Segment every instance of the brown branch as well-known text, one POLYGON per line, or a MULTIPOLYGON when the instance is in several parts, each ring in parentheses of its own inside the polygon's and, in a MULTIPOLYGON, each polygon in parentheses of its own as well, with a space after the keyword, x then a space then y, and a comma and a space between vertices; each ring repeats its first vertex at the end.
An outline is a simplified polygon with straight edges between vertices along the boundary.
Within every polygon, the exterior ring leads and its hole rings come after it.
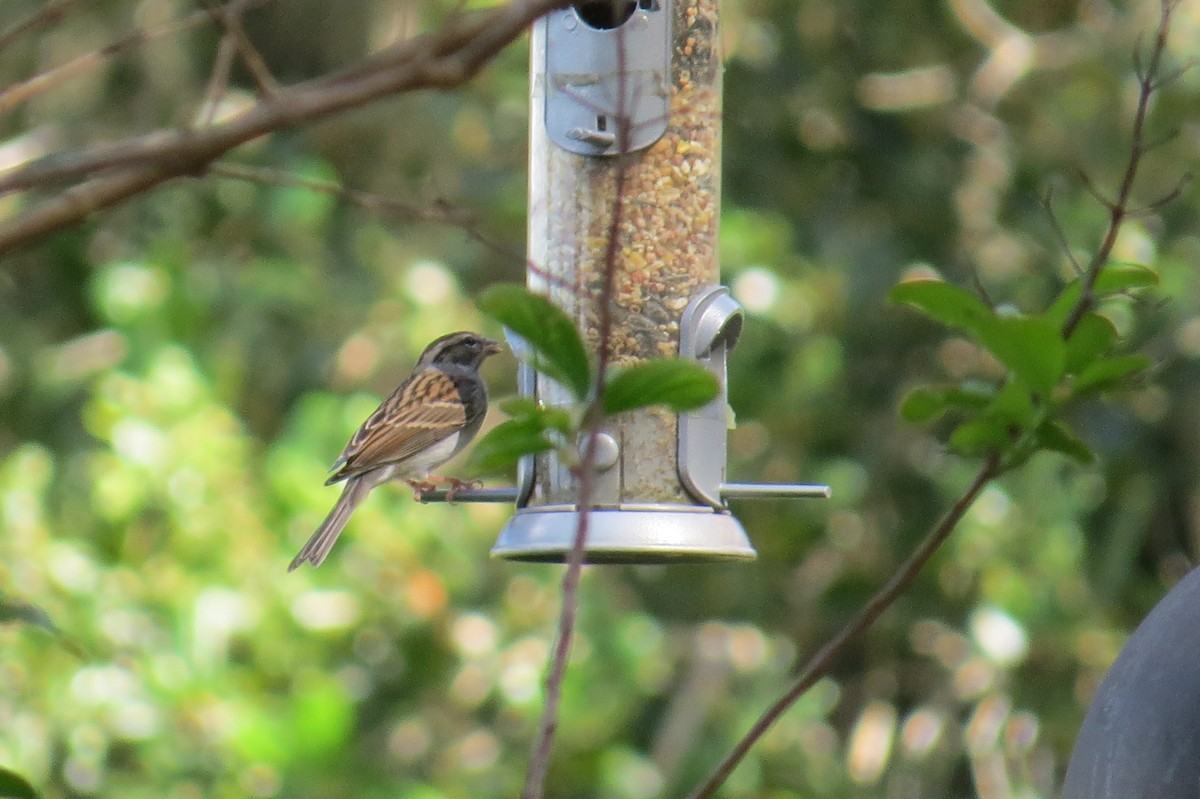
POLYGON ((1094 195, 1109 211, 1109 222, 1100 246, 1090 260, 1084 274, 1080 297, 1062 326, 1063 339, 1069 338, 1085 315, 1095 304, 1095 284, 1108 261, 1123 223, 1130 213, 1130 201, 1141 160, 1146 151, 1145 126, 1151 99, 1156 87, 1156 77, 1159 73, 1170 27, 1171 15, 1175 6, 1174 0, 1163 0, 1160 18, 1146 71, 1138 70, 1139 96, 1132 127, 1129 157, 1114 201, 1106 201, 1087 184, 1094 195))
MULTIPOLYGON (((365 104, 387 95, 420 88, 454 86, 470 77, 464 65, 454 59, 474 42, 474 34, 486 34, 485 22, 501 13, 482 13, 474 17, 474 25, 447 26, 436 33, 399 43, 388 50, 394 53, 390 70, 367 70, 354 81, 331 82, 322 77, 290 87, 272 100, 259 103, 226 123, 201 132, 182 129, 163 129, 74 153, 54 153, 0 176, 0 194, 84 178, 111 168, 144 165, 149 161, 208 161, 234 147, 272 131, 310 121, 365 104), (442 61, 429 62, 440 56, 442 61)), ((554 6, 554 0, 521 0, 496 12, 510 11, 517 6, 554 6)), ((513 39, 523 24, 500 44, 513 39)), ((474 64, 471 74, 482 65, 474 64)))
MULTIPOLYGON (((790 688, 768 708, 702 785, 689 795, 689 799, 710 799, 754 745, 786 710, 830 670, 847 646, 871 627, 878 618, 910 585, 928 561, 950 535, 986 486, 1007 468, 1000 453, 993 453, 986 460, 970 485, 917 548, 851 622, 844 627, 811 658, 790 688)), ((1140 93, 1131 136, 1130 154, 1115 200, 1108 201, 1093 192, 1109 212, 1109 223, 1100 248, 1088 263, 1083 275, 1084 290, 1061 331, 1064 339, 1068 339, 1093 304, 1095 282, 1111 253, 1122 223, 1128 216, 1130 199, 1140 163, 1145 151, 1145 122, 1166 42, 1174 0, 1163 0, 1160 22, 1145 73, 1138 67, 1140 93)))
POLYGON ((117 205, 132 196, 174 178, 202 174, 211 162, 239 145, 275 131, 322 119, 396 94, 424 88, 450 88, 466 82, 535 19, 567 0, 513 0, 510 4, 453 19, 435 33, 394 45, 390 50, 399 55, 393 68, 369 71, 359 77, 333 83, 317 80, 290 87, 226 122, 201 130, 163 130, 79 153, 50 155, 0 177, 0 193, 67 180, 75 180, 106 170, 122 167, 116 174, 99 176, 83 184, 90 201, 84 206, 59 194, 0 224, 0 255, 82 220, 92 212, 117 205))
MULTIPOLYGON (((96 50, 80 55, 62 64, 32 76, 0 91, 0 115, 6 114, 39 94, 53 89, 75 77, 89 72, 113 57, 136 46, 170 36, 201 26, 210 20, 210 12, 201 10, 151 29, 137 30, 96 50)), ((261 6, 274 0, 249 0, 247 7, 261 6)))
MULTIPOLYGON (((578 496, 579 522, 569 555, 563 582, 563 596, 555 648, 546 681, 546 697, 530 764, 520 799, 542 799, 557 727, 558 708, 575 626, 579 601, 578 588, 585 556, 591 500, 594 486, 594 468, 600 434, 604 420, 603 403, 606 379, 611 359, 611 340, 614 321, 613 306, 620 245, 620 231, 624 216, 628 165, 626 157, 621 155, 616 163, 613 206, 608 228, 603 263, 604 274, 597 302, 598 329, 596 394, 586 412, 584 426, 586 445, 578 468, 579 492, 578 496)), ((619 68, 617 86, 617 151, 624 154, 627 150, 630 132, 630 122, 625 107, 625 70, 619 68)), ((621 28, 616 38, 617 64, 626 64, 625 39, 621 28)))
POLYGON ((242 17, 249 0, 233 0, 223 8, 207 8, 210 17, 226 31, 222 41, 229 39, 253 78, 262 96, 268 98, 274 97, 280 90, 281 86, 269 69, 262 55, 250 40, 242 23, 242 17))
POLYGON ((703 784, 689 795, 689 799, 710 799, 754 745, 794 702, 829 672, 846 647, 871 627, 874 623, 912 583, 928 561, 950 535, 984 489, 1000 473, 1000 456, 992 455, 983 465, 968 488, 908 558, 849 623, 809 659, 791 687, 766 710, 703 784))
POLYGON ((1188 185, 1194 180, 1194 175, 1190 172, 1186 172, 1182 176, 1174 188, 1164 195, 1150 203, 1143 211, 1146 213, 1155 213, 1159 211, 1164 207, 1179 199, 1188 185))
MULTIPOLYGON (((304 189, 332 196, 365 212, 384 218, 400 219, 446 225, 461 229, 469 239, 482 245, 496 254, 516 263, 525 263, 524 256, 506 247, 480 228, 478 214, 470 210, 452 205, 442 200, 436 200, 425 206, 352 188, 347 188, 333 182, 301 177, 282 171, 218 161, 209 166, 207 172, 214 176, 266 185, 304 189)), ((567 285, 562 279, 545 274, 547 280, 556 284, 567 285)), ((545 271, 528 264, 529 269, 541 274, 545 271)))
POLYGON ((1069 261, 1076 276, 1083 277, 1084 270, 1075 256, 1065 232, 1053 210, 1052 201, 1052 189, 1048 188, 1041 204, 1045 210, 1053 231, 1069 261))
POLYGON ((220 100, 227 90, 229 84, 236 48, 230 36, 222 36, 219 42, 212 70, 201 102, 200 111, 195 124, 201 128, 210 126, 216 117, 220 100))
POLYGON ((24 34, 39 27, 54 25, 61 21, 75 6, 79 5, 86 0, 52 0, 25 18, 15 23, 0 33, 0 51, 4 50, 24 34))
POLYGON ((424 206, 356 189, 346 188, 334 182, 302 177, 282 171, 234 164, 226 162, 217 162, 208 167, 208 173, 215 176, 274 186, 302 189, 331 196, 362 210, 379 216, 465 227, 472 225, 477 221, 477 216, 472 212, 440 202, 424 206))

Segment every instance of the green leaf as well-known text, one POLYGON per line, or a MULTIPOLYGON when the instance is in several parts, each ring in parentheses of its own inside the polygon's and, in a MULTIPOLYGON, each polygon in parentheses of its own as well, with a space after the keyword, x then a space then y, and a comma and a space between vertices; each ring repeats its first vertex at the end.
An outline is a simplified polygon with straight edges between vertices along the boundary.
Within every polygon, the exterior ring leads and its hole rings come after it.
POLYGON ((500 409, 510 416, 513 421, 523 421, 532 428, 557 431, 568 434, 575 430, 571 415, 567 409, 563 408, 543 405, 532 398, 524 397, 511 397, 500 402, 500 409))
POLYGON ((945 390, 927 387, 920 387, 909 392, 902 401, 900 407, 900 415, 904 420, 914 423, 922 423, 931 421, 943 415, 949 408, 947 403, 945 390))
POLYGON ((989 409, 988 415, 992 418, 1024 428, 1031 426, 1034 420, 1036 412, 1035 406, 1028 387, 1019 378, 1010 378, 997 394, 989 409))
POLYGON ((1074 390, 1076 396, 1099 393, 1118 387, 1127 378, 1148 368, 1151 363, 1150 358, 1137 354, 1106 358, 1095 362, 1080 373, 1075 381, 1074 390))
POLYGON ((1066 320, 1077 303, 1081 294, 1082 286, 1080 279, 1076 279, 1068 283, 1051 303, 1044 315, 1057 325, 1062 325, 1066 320))
POLYGON ((653 405, 666 405, 677 413, 698 408, 712 401, 720 392, 719 381, 707 369, 692 361, 663 358, 639 362, 614 373, 605 386, 603 401, 604 413, 611 415, 653 405))
POLYGON ((516 396, 511 396, 498 401, 498 408, 505 414, 510 417, 514 417, 530 415, 538 412, 541 407, 535 399, 530 397, 516 396))
POLYGON ((975 456, 1003 450, 1011 443, 1004 422, 987 416, 968 420, 959 425, 952 433, 949 440, 950 450, 958 454, 968 456, 975 456))
POLYGON ((473 450, 470 469, 481 472, 492 472, 502 470, 516 463, 521 457, 547 451, 554 448, 549 432, 550 428, 545 425, 542 418, 537 416, 526 416, 504 422, 491 429, 476 445, 473 450))
POLYGON ((960 386, 948 387, 925 386, 916 388, 909 392, 901 402, 900 416, 907 421, 915 423, 930 422, 952 409, 969 410, 982 410, 995 398, 996 393, 992 386, 971 381, 960 386))
POLYGON ((947 390, 945 399, 948 404, 956 408, 971 410, 983 409, 996 397, 996 390, 993 385, 976 380, 972 380, 947 390))
MULTIPOLYGON (((1124 291, 1157 285, 1159 278, 1158 274, 1148 267, 1130 264, 1113 264, 1105 267, 1100 271, 1093 289, 1094 297, 1101 298, 1124 291)), ((1079 301, 1082 292, 1083 282, 1082 278, 1076 278, 1065 286, 1047 310, 1046 317, 1061 325, 1068 317, 1079 301)))
POLYGON ((949 283, 932 280, 919 280, 900 283, 892 289, 889 296, 893 302, 911 305, 929 317, 946 325, 973 332, 978 331, 981 325, 993 316, 991 309, 975 294, 949 283))
POLYGON ((1106 296, 1133 289, 1150 287, 1158 284, 1159 276, 1154 270, 1144 265, 1122 263, 1120 264, 1109 264, 1102 268, 1097 278, 1094 291, 1097 296, 1106 296))
POLYGON ((995 357, 1035 392, 1048 393, 1062 377, 1065 359, 1065 346, 1060 336, 1058 326, 1047 319, 1038 317, 1013 316, 1009 317, 993 317, 980 327, 979 333, 982 343, 995 357))
POLYGON ((1041 448, 1063 453, 1084 464, 1091 463, 1095 457, 1093 451, 1081 440, 1076 437, 1070 429, 1060 422, 1048 421, 1039 426, 1036 432, 1037 443, 1041 448))
MULTIPOLYGON (((6 597, 0 592, 0 624, 12 623, 17 624, 25 624, 40 628, 52 634, 61 645, 74 655, 81 658, 85 656, 84 649, 73 639, 64 633, 53 621, 46 612, 39 607, 23 601, 6 597)), ((0 799, 3 799, 3 794, 0 794, 0 799)))
POLYGON ((544 297, 512 284, 491 286, 480 295, 477 304, 481 311, 524 339, 535 352, 533 364, 537 370, 560 383, 570 390, 577 400, 584 401, 591 391, 591 374, 587 354, 579 334, 572 320, 560 309, 544 297))
POLYGON ((45 611, 38 607, 25 602, 0 596, 0 624, 7 623, 24 623, 42 628, 56 635, 60 634, 59 630, 45 611))
POLYGON ((1110 320, 1097 314, 1089 313, 1081 318, 1078 325, 1066 343, 1064 369, 1066 373, 1074 374, 1087 367, 1111 347, 1117 336, 1117 331, 1110 320))
POLYGON ((0 766, 0 799, 39 799, 38 793, 27 780, 15 772, 0 766))

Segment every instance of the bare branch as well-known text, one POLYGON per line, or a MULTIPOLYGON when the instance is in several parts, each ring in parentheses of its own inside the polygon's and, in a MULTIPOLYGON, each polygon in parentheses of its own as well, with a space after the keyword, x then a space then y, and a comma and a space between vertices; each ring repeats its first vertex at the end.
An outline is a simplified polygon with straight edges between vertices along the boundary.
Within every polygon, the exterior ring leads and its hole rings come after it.
POLYGON ((1176 4, 1171 0, 1163 0, 1160 18, 1144 75, 1139 78, 1139 96, 1132 127, 1128 159, 1115 199, 1109 202, 1092 193, 1109 210, 1109 224, 1099 247, 1093 255, 1085 271, 1082 290, 1078 301, 1064 322, 1062 329, 1063 338, 1068 339, 1095 301, 1094 288, 1101 271, 1108 261, 1123 223, 1130 213, 1130 202, 1136 178, 1146 147, 1145 127, 1151 100, 1166 48, 1172 13, 1176 4))
POLYGON ((219 101, 228 88, 235 52, 235 46, 230 36, 222 36, 219 42, 212 71, 204 93, 196 125, 203 128, 211 125, 217 114, 219 101))
MULTIPOLYGON (((520 799, 542 799, 557 727, 558 706, 574 631, 579 600, 578 587, 585 555, 592 494, 594 487, 594 467, 604 418, 603 405, 606 379, 611 359, 611 344, 614 320, 613 306, 620 248, 620 234, 625 212, 629 162, 624 156, 618 156, 614 178, 614 196, 603 261, 603 274, 597 304, 598 328, 596 394, 586 412, 584 428, 586 439, 583 456, 577 470, 579 485, 578 502, 579 522, 568 559, 566 573, 563 580, 563 597, 555 648, 546 682, 545 702, 529 768, 520 799)), ((622 68, 618 73, 616 115, 617 152, 626 153, 631 124, 624 104, 626 95, 626 72, 622 68)), ((626 41, 619 28, 616 40, 617 64, 626 64, 626 41)))
POLYGON ((1115 203, 1104 195, 1094 183, 1089 175, 1081 169, 1077 173, 1080 181, 1086 190, 1098 204, 1106 209, 1111 211, 1115 203))
POLYGON ((703 784, 689 795, 689 799, 710 799, 754 745, 794 702, 829 672, 846 647, 871 627, 874 623, 912 583, 925 565, 954 530, 983 490, 1001 471, 999 455, 993 455, 983 465, 968 488, 916 549, 850 622, 809 659, 791 687, 766 710, 703 784))
POLYGON ((334 82, 318 80, 290 87, 226 122, 201 130, 163 130, 76 154, 53 154, 0 177, 0 193, 66 180, 76 180, 101 171, 122 167, 116 174, 98 176, 77 187, 89 198, 87 204, 69 201, 73 189, 46 200, 14 218, 0 223, 0 256, 49 233, 78 222, 91 213, 118 204, 140 192, 174 178, 202 174, 211 162, 239 145, 269 133, 310 122, 393 95, 422 88, 447 88, 463 84, 540 15, 565 4, 567 0, 516 0, 506 5, 465 15, 448 21, 440 31, 389 47, 395 66, 369 71, 356 78, 334 82))
POLYGON ((257 84, 260 94, 267 98, 273 98, 280 90, 280 85, 267 66, 263 57, 250 40, 243 26, 241 17, 245 10, 249 0, 232 0, 224 9, 214 8, 207 9, 210 15, 225 31, 224 39, 230 40, 257 84))
POLYGON ((1158 199, 1150 203, 1143 211, 1147 213, 1156 213, 1166 206, 1177 200, 1194 178, 1193 173, 1187 172, 1180 179, 1175 187, 1169 192, 1158 199))
MULTIPOLYGON (((475 241, 498 255, 516 263, 525 263, 524 256, 508 248, 480 229, 478 215, 470 210, 454 206, 442 200, 435 200, 430 205, 424 206, 356 189, 346 188, 333 182, 306 178, 282 171, 235 164, 228 162, 215 162, 208 167, 208 173, 215 176, 267 185, 304 189, 332 196, 363 211, 384 218, 400 219, 459 227, 471 241, 475 241)), ((544 275, 549 282, 566 286, 565 282, 555 276, 544 275)), ((526 264, 531 270, 538 271, 534 266, 526 264)))
POLYGON ((349 189, 332 182, 306 178, 282 171, 239 165, 226 162, 216 162, 207 169, 210 174, 222 177, 268 185, 302 189, 332 196, 350 205, 379 216, 465 227, 477 222, 477 216, 472 212, 443 203, 436 203, 430 206, 423 206, 355 189, 349 189))
POLYGON ((0 33, 0 51, 4 50, 24 34, 39 27, 54 25, 61 21, 75 6, 81 5, 86 0, 51 0, 27 17, 15 23, 0 33))
POLYGON ((990 295, 982 279, 978 268, 972 264, 970 271, 972 284, 978 293, 980 297, 989 308, 996 308, 995 304, 990 295))
MULTIPOLYGON (((809 660, 792 686, 769 707, 703 784, 690 794, 689 799, 710 799, 754 745, 790 706, 829 671, 847 646, 872 626, 877 619, 905 591, 928 561, 950 535, 986 486, 1007 468, 998 453, 988 457, 970 485, 917 548, 857 615, 809 660)), ((1140 90, 1130 143, 1130 154, 1115 200, 1107 201, 1088 187, 1109 212, 1110 221, 1100 247, 1083 270, 1083 292, 1061 330, 1063 339, 1069 338, 1093 303, 1095 282, 1110 256, 1122 223, 1128 217, 1130 198, 1141 159, 1145 152, 1145 124, 1156 75, 1160 69, 1174 0, 1164 0, 1160 22, 1145 73, 1139 74, 1140 90)), ((1049 193, 1044 204, 1049 207, 1049 193)))
MULTIPOLYGON (((210 12, 202 10, 152 29, 138 30, 99 49, 79 56, 71 60, 12 85, 0 92, 0 115, 5 114, 41 93, 51 90, 73 78, 92 70, 113 57, 136 46, 183 32, 203 25, 210 20, 210 12)), ((248 0, 247 7, 258 7, 274 0, 248 0)))
POLYGON ((1073 252, 1069 241, 1052 207, 1052 189, 1048 188, 1044 197, 1041 202, 1053 230, 1076 275, 1082 277, 1084 273, 1083 269, 1073 252))
POLYGON ((1200 58, 1193 57, 1187 61, 1180 67, 1160 77, 1154 84, 1155 91, 1160 90, 1180 79, 1185 74, 1200 64, 1200 58))

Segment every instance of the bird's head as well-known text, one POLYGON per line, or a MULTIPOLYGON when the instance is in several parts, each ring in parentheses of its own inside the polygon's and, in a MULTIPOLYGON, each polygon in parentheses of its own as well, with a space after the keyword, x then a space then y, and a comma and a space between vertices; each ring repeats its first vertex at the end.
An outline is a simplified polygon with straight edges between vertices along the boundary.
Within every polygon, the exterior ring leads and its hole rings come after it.
POLYGON ((502 348, 497 342, 471 332, 462 331, 445 335, 435 340, 426 347, 419 360, 418 367, 455 364, 477 369, 488 356, 500 352, 502 348))

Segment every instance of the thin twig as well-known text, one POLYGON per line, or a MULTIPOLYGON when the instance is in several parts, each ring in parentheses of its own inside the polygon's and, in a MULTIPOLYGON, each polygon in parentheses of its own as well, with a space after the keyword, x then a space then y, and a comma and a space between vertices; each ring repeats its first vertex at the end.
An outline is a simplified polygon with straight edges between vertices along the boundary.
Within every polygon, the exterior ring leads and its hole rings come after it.
MULTIPOLYGON (((613 307, 628 168, 627 156, 619 155, 615 167, 613 203, 603 260, 603 276, 598 297, 597 390, 585 415, 586 445, 577 471, 579 484, 578 500, 579 518, 563 581, 563 596, 554 651, 546 681, 545 702, 521 799, 542 799, 555 738, 562 687, 574 632, 579 601, 578 588, 585 557, 589 525, 591 499, 594 487, 593 466, 597 456, 599 436, 604 421, 603 402, 606 379, 611 357, 611 342, 614 319, 613 307)), ((626 53, 623 29, 618 29, 616 40, 618 72, 616 115, 617 121, 617 149, 620 154, 627 151, 631 125, 625 109, 626 53)))
MULTIPOLYGON (((210 20, 210 12, 201 10, 151 29, 137 30, 96 50, 78 56, 62 64, 39 73, 0 91, 0 115, 7 113, 36 96, 59 86, 71 79, 91 71, 115 56, 136 46, 170 36, 201 26, 210 20)), ((249 0, 246 7, 258 7, 274 0, 249 0)))
POLYGON ((282 171, 216 161, 207 171, 216 176, 261 184, 304 189, 333 196, 348 204, 379 217, 401 219, 447 225, 461 229, 469 239, 475 241, 498 255, 516 263, 525 263, 524 256, 507 247, 482 230, 476 213, 440 200, 424 206, 356 189, 346 188, 334 182, 301 177, 282 171))
POLYGON ((1069 261, 1074 272, 1077 277, 1082 277, 1084 273, 1083 268, 1075 256, 1069 241, 1053 209, 1052 202, 1052 189, 1048 188, 1041 204, 1045 210, 1053 231, 1069 261))
POLYGON ((535 276, 540 280, 545 282, 548 286, 571 295, 577 300, 586 300, 590 294, 588 287, 578 285, 561 276, 552 273, 539 265, 530 262, 527 266, 529 273, 535 276))
POLYGON ((216 117, 220 100, 227 91, 236 49, 232 39, 227 35, 220 38, 214 59, 214 63, 201 103, 199 116, 196 123, 199 128, 209 127, 216 117))
POLYGON ((211 164, 208 170, 211 175, 262 184, 290 188, 297 188, 328 195, 375 215, 457 226, 467 226, 477 221, 477 216, 472 212, 443 203, 424 206, 356 189, 346 188, 334 182, 303 177, 283 171, 223 162, 211 164))
POLYGON ((1081 169, 1076 172, 1079 180, 1089 194, 1096 202, 1107 210, 1111 210, 1115 206, 1115 201, 1109 200, 1095 184, 1090 175, 1081 169))
POLYGON ((4 50, 24 34, 39 27, 54 25, 61 21, 74 8, 87 0, 52 0, 25 18, 15 23, 0 33, 0 51, 4 50))
POLYGON ((1140 163, 1145 151, 1145 125, 1156 80, 1166 48, 1174 0, 1164 0, 1159 23, 1145 73, 1139 77, 1139 96, 1132 127, 1129 157, 1115 199, 1106 205, 1109 212, 1109 224, 1100 246, 1090 260, 1083 278, 1081 296, 1062 326, 1063 339, 1068 339, 1095 301, 1094 288, 1103 268, 1107 264, 1123 222, 1129 213, 1130 201, 1140 163))
POLYGON ((234 0, 223 8, 207 8, 210 15, 225 31, 224 39, 230 40, 253 78, 262 96, 269 99, 275 96, 280 90, 280 84, 271 72, 262 55, 250 40, 241 20, 249 0, 234 0))
MULTIPOLYGON (((872 626, 875 621, 906 590, 928 561, 950 535, 985 487, 1007 468, 1000 453, 993 453, 986 460, 970 485, 917 548, 855 617, 811 658, 790 688, 769 707, 702 785, 689 795, 689 799, 710 799, 754 745, 789 707, 830 670, 847 646, 872 626)), ((1147 70, 1139 78, 1141 88, 1131 136, 1130 155, 1116 199, 1110 202, 1097 197, 1109 212, 1109 223, 1100 248, 1089 262, 1083 274, 1084 289, 1060 333, 1067 340, 1093 304, 1095 282, 1108 259, 1122 224, 1129 214, 1129 201, 1141 159, 1144 154, 1144 129, 1155 76, 1160 68, 1174 2, 1165 0, 1158 30, 1147 70)))
POLYGON ((1187 61, 1177 69, 1160 77, 1154 84, 1155 90, 1159 90, 1178 80, 1189 71, 1200 65, 1200 58, 1193 57, 1187 61))
POLYGON ((1186 187, 1191 183, 1194 178, 1192 173, 1188 172, 1183 175, 1172 190, 1148 204, 1145 208, 1134 211, 1130 211, 1131 215, 1148 215, 1156 213, 1166 206, 1179 199, 1186 187))
POLYGON ((879 617, 912 583, 928 561, 953 531, 982 491, 1000 471, 1000 456, 996 453, 986 460, 969 487, 915 550, 851 621, 810 658, 791 687, 766 710, 703 784, 689 795, 689 799, 710 799, 754 745, 793 703, 831 670, 833 664, 846 647, 872 626, 879 617))

